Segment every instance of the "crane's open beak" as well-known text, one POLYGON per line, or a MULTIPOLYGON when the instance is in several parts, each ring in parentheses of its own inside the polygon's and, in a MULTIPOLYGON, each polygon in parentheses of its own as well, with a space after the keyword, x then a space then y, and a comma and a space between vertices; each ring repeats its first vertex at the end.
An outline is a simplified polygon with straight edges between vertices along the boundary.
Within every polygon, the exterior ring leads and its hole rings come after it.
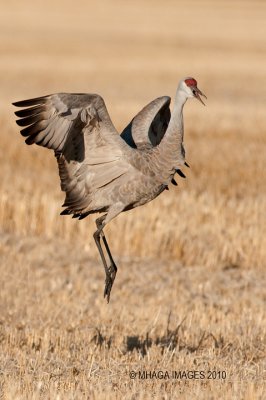
POLYGON ((198 86, 194 86, 192 89, 193 94, 195 98, 197 98, 204 106, 205 104, 201 98, 200 96, 204 97, 206 99, 208 98, 196 87, 198 86))

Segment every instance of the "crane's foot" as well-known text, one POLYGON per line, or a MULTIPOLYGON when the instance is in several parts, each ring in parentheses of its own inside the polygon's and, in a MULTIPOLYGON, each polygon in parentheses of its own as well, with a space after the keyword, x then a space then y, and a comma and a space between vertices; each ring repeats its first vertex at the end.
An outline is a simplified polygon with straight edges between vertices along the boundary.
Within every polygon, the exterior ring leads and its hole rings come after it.
POLYGON ((111 292, 114 281, 116 276, 117 268, 115 264, 113 262, 110 267, 106 269, 106 276, 104 294, 104 299, 106 296, 107 300, 107 303, 109 303, 110 297, 111 292))

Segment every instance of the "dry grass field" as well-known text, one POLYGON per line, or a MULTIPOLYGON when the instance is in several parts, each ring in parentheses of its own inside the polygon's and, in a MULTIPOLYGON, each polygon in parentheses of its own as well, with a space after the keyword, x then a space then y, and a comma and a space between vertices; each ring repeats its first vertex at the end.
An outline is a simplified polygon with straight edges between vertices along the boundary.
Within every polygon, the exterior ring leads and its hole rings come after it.
POLYGON ((262 1, 193 0, 183 1, 132 1, 112 0, 98 1, 1 1, 0 26, 0 121, 1 127, 0 178, 0 399, 135 399, 266 399, 265 372, 266 340, 266 221, 266 138, 265 133, 266 67, 265 34, 266 3, 262 1), (103 96, 116 127, 120 132, 139 109, 156 97, 167 94, 173 97, 180 77, 191 75, 198 80, 199 88, 208 96, 207 108, 192 100, 185 105, 185 143, 190 170, 185 171, 187 178, 146 206, 121 215, 107 227, 106 232, 119 269, 109 306, 103 298, 104 274, 92 237, 95 227, 93 218, 77 221, 59 215, 64 196, 60 189, 56 163, 52 153, 36 146, 26 147, 16 125, 11 102, 56 92, 96 92, 103 96))

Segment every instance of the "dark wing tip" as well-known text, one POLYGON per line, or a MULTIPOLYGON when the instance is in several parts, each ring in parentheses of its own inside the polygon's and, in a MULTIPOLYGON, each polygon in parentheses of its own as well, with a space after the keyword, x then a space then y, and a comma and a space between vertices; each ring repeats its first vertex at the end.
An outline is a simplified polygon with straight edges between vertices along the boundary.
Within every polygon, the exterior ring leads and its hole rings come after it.
POLYGON ((30 117, 37 114, 42 113, 40 112, 45 111, 46 107, 45 105, 38 105, 36 106, 27 108, 19 110, 14 112, 17 117, 21 118, 30 117))
POLYGON ((172 178, 171 182, 174 186, 178 186, 178 185, 174 178, 172 178))
POLYGON ((32 131, 33 126, 32 128, 32 126, 29 126, 25 128, 20 131, 21 135, 25 137, 31 135, 32 131))
POLYGON ((33 136, 29 136, 25 141, 25 142, 27 145, 31 145, 35 143, 35 136, 37 135, 31 135, 33 136))
POLYGON ((183 178, 186 178, 185 174, 179 169, 176 169, 176 173, 183 178))
POLYGON ((36 138, 39 132, 44 128, 42 118, 42 112, 46 110, 45 105, 48 96, 41 97, 32 99, 24 100, 12 103, 14 106, 21 107, 27 107, 21 110, 15 111, 15 115, 21 119, 16 120, 17 125, 25 128, 20 130, 21 136, 29 136, 25 141, 26 145, 31 145, 37 143, 36 138))
POLYGON ((14 102, 11 104, 17 107, 22 107, 35 106, 41 104, 45 104, 48 96, 45 96, 41 97, 30 99, 14 102))
POLYGON ((69 215, 73 212, 72 211, 68 209, 64 209, 60 214, 61 215, 69 215))
POLYGON ((35 115, 34 115, 27 117, 22 118, 18 120, 16 120, 17 125, 21 126, 22 127, 32 125, 34 123, 41 121, 41 118, 39 114, 35 115))

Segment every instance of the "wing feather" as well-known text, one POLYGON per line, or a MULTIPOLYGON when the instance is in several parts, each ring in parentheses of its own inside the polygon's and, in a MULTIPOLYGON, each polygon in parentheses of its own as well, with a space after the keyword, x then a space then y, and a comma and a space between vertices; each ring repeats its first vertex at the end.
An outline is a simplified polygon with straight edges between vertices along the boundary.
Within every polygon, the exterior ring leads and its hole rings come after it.
POLYGON ((95 191, 127 172, 127 163, 121 161, 125 152, 132 150, 120 137, 114 127, 108 113, 103 99, 95 94, 74 94, 60 93, 14 103, 15 106, 27 108, 15 112, 18 118, 17 123, 22 128, 21 133, 26 139, 26 143, 30 145, 34 143, 54 150, 57 159, 62 190, 66 192, 64 207, 68 207, 68 213, 82 212, 83 209, 88 209, 95 191))
POLYGON ((121 163, 119 159, 118 161, 114 161, 108 165, 108 167, 107 168, 105 164, 95 165, 90 169, 91 173, 87 175, 86 179, 86 183, 87 187, 98 188, 100 188, 108 184, 116 179, 117 179, 128 171, 128 167, 125 163, 121 163))
POLYGON ((156 99, 151 102, 142 109, 132 120, 129 125, 125 128, 121 134, 121 137, 132 147, 142 148, 147 146, 151 147, 157 146, 161 141, 164 135, 169 123, 171 115, 169 106, 170 104, 171 98, 167 96, 163 96, 156 99))
POLYGON ((35 106, 41 104, 45 104, 46 102, 47 97, 50 97, 48 96, 45 96, 41 97, 25 100, 20 101, 16 102, 13 103, 14 106, 19 107, 26 107, 35 106))
MULTIPOLYGON (((30 139, 30 135, 33 136, 33 135, 37 135, 40 131, 44 130, 48 126, 48 122, 45 120, 44 120, 37 123, 31 125, 21 130, 20 132, 24 137, 28 136, 28 139, 30 139)), ((32 145, 34 142, 33 140, 32 145)))
POLYGON ((43 106, 39 105, 34 107, 24 109, 22 110, 16 111, 15 114, 16 116, 21 118, 35 115, 40 113, 44 111, 45 111, 46 108, 43 106))

